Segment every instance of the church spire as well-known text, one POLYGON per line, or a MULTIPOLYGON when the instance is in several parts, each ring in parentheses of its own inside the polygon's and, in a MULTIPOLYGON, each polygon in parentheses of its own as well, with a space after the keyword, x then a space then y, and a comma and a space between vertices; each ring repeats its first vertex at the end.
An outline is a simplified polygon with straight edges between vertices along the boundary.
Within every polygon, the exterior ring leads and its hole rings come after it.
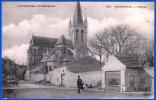
POLYGON ((72 18, 72 23, 71 20, 68 22, 72 24, 69 24, 69 28, 70 36, 72 40, 73 48, 75 52, 75 58, 77 59, 82 58, 88 56, 87 41, 87 16, 84 20, 83 18, 81 8, 80 2, 78 2, 77 1, 76 6, 73 19, 72 18))
POLYGON ((86 28, 88 24, 87 17, 86 15, 84 21, 84 25, 86 28))
POLYGON ((73 23, 75 25, 82 25, 83 23, 83 19, 82 15, 80 2, 77 2, 74 14, 73 23))

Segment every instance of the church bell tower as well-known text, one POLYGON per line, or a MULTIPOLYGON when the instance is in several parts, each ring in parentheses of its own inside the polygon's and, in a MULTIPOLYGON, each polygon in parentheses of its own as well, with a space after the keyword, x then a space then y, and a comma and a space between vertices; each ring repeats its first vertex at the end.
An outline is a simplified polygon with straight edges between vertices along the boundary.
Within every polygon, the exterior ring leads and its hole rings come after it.
POLYGON ((84 20, 82 15, 80 2, 77 2, 73 18, 72 21, 70 18, 69 26, 69 30, 70 36, 72 40, 72 44, 73 44, 76 55, 74 56, 79 59, 80 58, 84 58, 82 57, 88 56, 87 40, 87 17, 84 18, 84 20))

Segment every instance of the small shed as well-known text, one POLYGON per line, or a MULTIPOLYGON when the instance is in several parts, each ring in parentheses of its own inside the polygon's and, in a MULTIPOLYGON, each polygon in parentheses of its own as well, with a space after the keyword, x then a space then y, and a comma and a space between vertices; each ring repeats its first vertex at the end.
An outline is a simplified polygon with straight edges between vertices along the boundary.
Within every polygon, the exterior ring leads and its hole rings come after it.
POLYGON ((120 57, 116 57, 112 55, 108 57, 108 61, 106 63, 102 68, 102 87, 103 87, 105 91, 114 91, 119 92, 130 91, 128 92, 137 91, 150 91, 151 87, 151 79, 149 75, 144 71, 143 67, 140 62, 140 58, 139 60, 138 57, 134 56, 120 57))

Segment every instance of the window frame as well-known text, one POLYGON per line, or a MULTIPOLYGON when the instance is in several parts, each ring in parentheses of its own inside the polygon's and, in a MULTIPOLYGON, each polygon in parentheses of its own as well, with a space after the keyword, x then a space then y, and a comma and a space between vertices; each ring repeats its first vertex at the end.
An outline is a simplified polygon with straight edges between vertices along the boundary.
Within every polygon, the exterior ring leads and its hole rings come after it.
POLYGON ((110 86, 120 86, 121 84, 121 71, 106 71, 105 74, 105 85, 110 86), (112 78, 107 77, 108 75, 106 74, 110 72, 119 72, 119 77, 113 77, 115 78, 110 77, 112 78), (109 82, 108 79, 119 79, 119 84, 117 85, 113 85, 109 84, 110 80, 109 82))

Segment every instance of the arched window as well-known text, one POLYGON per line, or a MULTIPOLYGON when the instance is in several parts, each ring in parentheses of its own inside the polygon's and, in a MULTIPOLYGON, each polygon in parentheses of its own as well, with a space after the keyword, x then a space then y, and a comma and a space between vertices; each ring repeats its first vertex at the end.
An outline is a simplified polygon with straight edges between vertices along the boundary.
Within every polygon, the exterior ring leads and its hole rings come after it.
POLYGON ((50 65, 49 67, 49 71, 52 71, 52 66, 50 65))
POLYGON ((84 39, 84 32, 85 31, 81 30, 81 40, 83 43, 84 39))
POLYGON ((76 35, 76 41, 78 41, 78 31, 77 29, 75 35, 76 33, 75 37, 76 35))

